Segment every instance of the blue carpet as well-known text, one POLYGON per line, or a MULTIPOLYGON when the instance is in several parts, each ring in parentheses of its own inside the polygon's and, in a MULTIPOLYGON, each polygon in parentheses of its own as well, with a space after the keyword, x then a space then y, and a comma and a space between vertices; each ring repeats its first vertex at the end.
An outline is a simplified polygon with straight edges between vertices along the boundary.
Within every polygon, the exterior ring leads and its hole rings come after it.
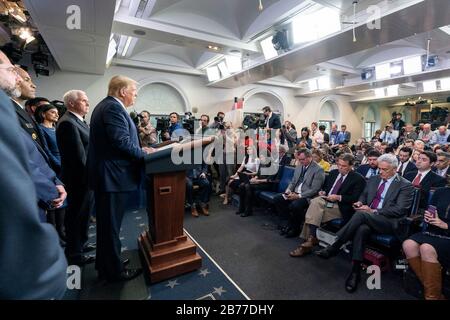
MULTIPOLYGON (((127 284, 123 286, 101 284, 96 279, 96 274, 93 263, 83 268, 82 285, 82 290, 68 290, 64 298, 68 300, 89 299, 140 299, 163 300, 194 300, 198 299, 205 300, 246 300, 246 296, 237 289, 237 288, 199 247, 197 250, 202 258, 202 266, 199 270, 178 276, 174 278, 154 284, 150 284, 146 279, 148 277, 140 277, 131 285, 127 284), (145 287, 147 292, 142 292, 145 287)), ((137 236, 147 228, 147 212, 143 209, 129 212, 125 214, 122 225, 120 237, 122 244, 122 251, 123 255, 131 260, 130 267, 137 267, 141 265, 138 253, 137 236)), ((89 242, 95 242, 95 224, 89 225, 89 242)))

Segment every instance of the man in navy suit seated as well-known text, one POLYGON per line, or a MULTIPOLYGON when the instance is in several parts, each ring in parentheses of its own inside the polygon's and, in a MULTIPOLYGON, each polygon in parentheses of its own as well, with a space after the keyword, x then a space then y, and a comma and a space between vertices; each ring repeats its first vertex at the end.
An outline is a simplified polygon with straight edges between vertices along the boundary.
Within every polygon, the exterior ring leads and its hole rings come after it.
POLYGON ((209 200, 211 191, 211 187, 210 182, 208 178, 208 168, 207 164, 203 162, 202 164, 197 164, 194 168, 187 171, 186 176, 186 199, 188 203, 191 207, 191 212, 192 216, 196 217, 200 216, 196 206, 198 204, 201 210, 201 214, 209 217, 209 200), (198 200, 194 199, 193 185, 197 185, 199 188, 197 191, 197 196, 198 200))
POLYGON ((95 107, 91 118, 87 165, 88 171, 89 187, 94 191, 97 222, 97 240, 96 267, 100 279, 104 279, 108 281, 125 281, 135 278, 141 273, 141 269, 126 269, 120 259, 121 243, 119 238, 121 225, 127 202, 131 194, 138 189, 143 173, 143 160, 145 153, 150 153, 153 149, 146 147, 140 147, 136 126, 125 109, 134 104, 137 94, 136 81, 123 76, 115 76, 109 81, 108 96, 95 107))
POLYGON ((60 248, 56 231, 50 224, 41 223, 39 219, 35 186, 30 177, 29 157, 21 137, 21 129, 11 101, 2 90, 10 93, 14 90, 16 81, 18 77, 16 70, 4 53, 0 51, 0 95, 0 107, 2 111, 2 117, 0 117, 0 128, 2 145, 0 153, 0 201, 3 205, 0 208, 0 299, 58 299, 63 297, 66 287, 66 274, 67 264, 62 249, 60 248))
POLYGON ((420 188, 420 194, 419 209, 426 210, 428 203, 430 190, 436 188, 445 187, 446 183, 446 179, 438 175, 432 171, 432 167, 436 162, 437 159, 436 154, 430 151, 423 151, 419 156, 416 162, 416 164, 418 171, 416 172, 410 172, 404 176, 406 179, 412 182, 413 186, 420 188))
POLYGON ((368 179, 369 178, 378 175, 379 172, 378 167, 378 159, 381 155, 380 151, 374 150, 370 150, 372 151, 369 151, 367 156, 368 162, 367 164, 362 165, 358 167, 356 171, 364 177, 368 179))
POLYGON ((405 177, 408 173, 412 172, 415 174, 417 173, 417 169, 416 164, 412 163, 411 158, 413 150, 411 148, 407 147, 402 147, 399 152, 399 168, 398 166, 397 172, 400 176, 405 177))

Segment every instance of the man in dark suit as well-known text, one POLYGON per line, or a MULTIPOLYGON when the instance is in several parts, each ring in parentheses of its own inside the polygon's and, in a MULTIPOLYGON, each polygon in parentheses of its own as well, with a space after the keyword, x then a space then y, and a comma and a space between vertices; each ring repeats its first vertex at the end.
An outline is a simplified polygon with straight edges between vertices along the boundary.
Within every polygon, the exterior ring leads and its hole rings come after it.
POLYGON ((450 173, 450 153, 446 152, 441 152, 437 154, 437 159, 433 171, 440 176, 443 177, 447 179, 447 177, 450 173))
POLYGON ((188 170, 186 174, 186 199, 188 203, 191 207, 191 214, 195 217, 199 217, 199 213, 196 207, 197 203, 200 207, 201 213, 206 216, 209 216, 209 201, 211 190, 210 182, 208 178, 208 165, 202 160, 203 164, 196 164, 193 169, 188 170), (195 183, 199 188, 197 192, 198 201, 196 202, 194 198, 193 186, 195 183))
POLYGON ((337 232, 337 239, 334 244, 316 252, 317 255, 323 258, 329 258, 337 254, 342 246, 348 241, 352 240, 353 251, 352 255, 353 263, 352 271, 346 281, 345 285, 347 292, 354 292, 360 280, 361 266, 364 254, 366 240, 372 232, 396 235, 398 238, 405 235, 400 235, 399 226, 401 222, 407 215, 410 210, 413 200, 414 189, 410 182, 396 174, 396 170, 398 166, 398 160, 393 154, 384 154, 378 158, 378 166, 380 170, 380 174, 369 179, 365 188, 359 199, 354 205, 356 212, 345 226, 337 232))
POLYGON ((0 152, 0 203, 4 204, 0 208, 0 262, 0 299, 58 299, 63 297, 66 287, 66 275, 67 263, 58 242, 58 236, 52 225, 41 223, 39 219, 35 186, 30 177, 29 158, 21 137, 21 130, 10 100, 2 90, 10 92, 14 90, 16 80, 18 76, 14 67, 6 56, 0 50, 0 95, 0 106, 2 113, 0 120, 0 128, 2 145, 0 152))
POLYGON ((378 159, 381 155, 380 151, 374 150, 370 150, 367 155, 367 157, 368 163, 363 165, 359 166, 356 171, 364 177, 368 179, 368 178, 378 175, 379 172, 378 167, 378 159))
POLYGON ((97 105, 92 114, 91 121, 87 163, 89 187, 94 190, 97 224, 97 238, 96 267, 99 277, 108 281, 121 281, 133 279, 141 273, 141 269, 126 269, 120 259, 121 245, 119 237, 121 225, 127 201, 132 193, 138 189, 142 173, 143 158, 145 153, 150 153, 152 149, 140 146, 136 127, 126 110, 126 108, 134 104, 137 94, 136 81, 123 76, 115 76, 109 81, 108 96, 97 105))
POLYGON ((70 264, 84 265, 95 260, 94 256, 88 257, 83 256, 84 246, 88 238, 89 204, 89 197, 87 173, 86 165, 89 139, 89 127, 85 122, 83 118, 89 111, 89 103, 88 98, 84 92, 79 90, 71 90, 64 95, 64 103, 68 110, 59 121, 56 131, 58 146, 61 156, 61 178, 65 184, 68 191, 68 207, 66 211, 65 221, 66 239, 66 255, 70 264))
POLYGON ((311 202, 306 214, 305 221, 301 235, 306 241, 289 254, 293 257, 301 257, 311 252, 314 246, 320 243, 316 236, 317 229, 323 223, 330 221, 334 219, 343 218, 346 222, 349 221, 354 212, 352 205, 358 200, 365 187, 366 183, 365 179, 358 173, 353 171, 354 159, 353 154, 342 154, 337 161, 338 169, 331 171, 325 180, 323 191, 319 191, 319 197, 314 198, 311 202))
POLYGON ((294 175, 284 194, 277 195, 274 200, 277 210, 280 214, 284 212, 289 212, 290 217, 288 226, 282 230, 281 234, 287 237, 294 237, 299 235, 302 222, 306 211, 312 198, 316 196, 321 189, 325 178, 324 170, 312 159, 312 154, 310 150, 305 148, 297 151, 297 158, 301 164, 295 169, 294 175))
POLYGON ((411 162, 411 158, 413 150, 411 148, 407 147, 402 147, 399 152, 399 156, 398 157, 400 161, 399 166, 397 170, 397 172, 400 176, 405 177, 408 173, 412 172, 415 175, 417 172, 417 168, 415 164, 411 162))
POLYGON ((273 113, 270 107, 269 106, 265 106, 262 110, 266 120, 266 125, 265 127, 269 129, 281 129, 281 121, 279 115, 273 113))
POLYGON ((430 151, 423 151, 419 156, 416 162, 417 169, 418 169, 417 173, 411 172, 405 175, 406 179, 412 182, 413 186, 420 188, 420 194, 419 209, 424 210, 427 208, 429 197, 430 190, 433 188, 445 187, 446 183, 446 179, 438 175, 432 171, 432 167, 436 162, 437 159, 436 154, 430 151))

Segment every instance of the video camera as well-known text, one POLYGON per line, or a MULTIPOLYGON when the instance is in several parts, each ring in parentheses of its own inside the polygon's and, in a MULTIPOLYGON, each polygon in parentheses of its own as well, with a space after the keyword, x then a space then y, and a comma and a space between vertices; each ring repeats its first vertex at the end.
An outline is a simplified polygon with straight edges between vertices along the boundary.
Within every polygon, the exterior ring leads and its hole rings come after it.
POLYGON ((243 124, 244 128, 252 129, 265 128, 266 124, 265 116, 262 114, 250 114, 246 115, 243 121, 243 124))
POLYGON ((170 121, 168 117, 164 117, 160 118, 156 118, 157 123, 156 126, 156 130, 159 131, 167 131, 170 125, 170 121))
POLYGON ((201 121, 200 120, 195 118, 195 116, 193 116, 191 112, 186 112, 185 114, 185 118, 183 119, 182 124, 183 128, 189 132, 190 134, 194 134, 195 129, 196 127, 195 122, 201 121))
POLYGON ((214 121, 218 124, 217 127, 217 129, 221 130, 225 130, 225 127, 224 122, 222 117, 220 117, 216 116, 215 118, 214 116, 214 121))

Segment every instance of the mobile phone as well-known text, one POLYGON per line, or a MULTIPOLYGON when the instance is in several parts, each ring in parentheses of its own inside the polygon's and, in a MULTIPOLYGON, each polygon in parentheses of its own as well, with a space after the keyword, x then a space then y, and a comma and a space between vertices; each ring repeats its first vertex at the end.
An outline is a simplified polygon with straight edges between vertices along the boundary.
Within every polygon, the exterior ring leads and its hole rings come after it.
POLYGON ((436 206, 432 205, 429 205, 427 209, 427 211, 431 214, 433 218, 436 218, 437 209, 436 206))

